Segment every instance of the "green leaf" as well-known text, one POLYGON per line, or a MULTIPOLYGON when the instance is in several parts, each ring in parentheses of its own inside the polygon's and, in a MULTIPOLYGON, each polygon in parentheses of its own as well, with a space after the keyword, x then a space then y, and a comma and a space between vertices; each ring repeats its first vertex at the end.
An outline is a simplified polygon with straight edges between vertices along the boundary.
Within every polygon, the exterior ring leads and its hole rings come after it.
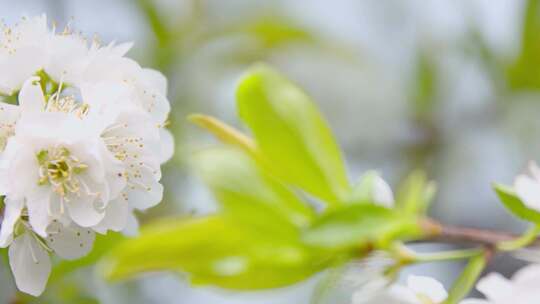
POLYGON ((486 254, 482 253, 475 257, 471 258, 468 264, 463 271, 460 276, 454 284, 452 288, 449 293, 448 297, 444 303, 447 304, 458 304, 463 298, 467 296, 481 274, 487 263, 487 259, 486 254))
POLYGON ((275 231, 286 237, 297 233, 296 226, 306 226, 314 216, 314 212, 304 203, 297 198, 295 194, 274 178, 266 174, 258 167, 256 162, 241 150, 233 148, 214 148, 201 151, 195 156, 194 161, 197 170, 204 180, 210 187, 228 216, 233 217, 248 224, 275 231))
POLYGON ((273 17, 271 18, 263 18, 258 20, 252 24, 247 24, 246 32, 255 36, 262 42, 265 48, 273 48, 287 43, 298 42, 311 43, 315 41, 314 37, 306 30, 299 27, 287 20, 277 17, 273 17))
POLYGON ((327 213, 323 215, 313 223, 312 227, 304 233, 304 240, 311 245, 334 249, 361 248, 366 246, 379 245, 383 246, 392 240, 414 238, 421 235, 421 228, 416 217, 404 214, 401 212, 372 204, 359 204, 355 205, 348 205, 327 213))
POLYGON ((435 183, 428 180, 424 171, 414 171, 403 181, 398 190, 396 197, 396 206, 409 214, 425 214, 436 192, 436 187, 435 183))
POLYGON ((139 238, 125 241, 118 246, 102 261, 100 269, 108 279, 124 279, 142 273, 167 270, 187 272, 193 284, 200 285, 210 284, 226 288, 244 290, 273 288, 285 286, 301 281, 326 267, 330 260, 327 255, 307 247, 299 242, 269 238, 263 233, 222 216, 211 216, 197 219, 171 220, 146 227, 139 238))
POLYGON ((510 87, 514 89, 529 89, 536 90, 540 89, 540 56, 537 55, 540 54, 540 0, 528 0, 525 9, 525 15, 523 19, 523 25, 521 41, 521 50, 515 61, 509 66, 507 76, 510 87))
POLYGON ((239 131, 215 118, 210 116, 199 114, 192 114, 187 118, 192 122, 200 127, 205 129, 210 132, 220 140, 225 143, 237 146, 243 149, 252 155, 256 153, 256 148, 254 142, 248 137, 239 131))
POLYGON ((415 76, 415 86, 413 92, 412 101, 413 113, 418 118, 426 119, 429 118, 436 104, 437 98, 437 72, 435 63, 432 54, 427 52, 426 50, 422 50, 418 56, 415 76))
POLYGON ((501 201, 510 212, 519 218, 528 221, 536 223, 540 223, 540 213, 534 210, 527 207, 516 194, 513 189, 507 186, 502 185, 498 184, 494 184, 494 189, 498 196, 501 201))
POLYGON ((237 99, 240 117, 252 131, 257 145, 266 161, 268 169, 274 174, 285 181, 299 187, 331 204, 336 205, 345 200, 350 190, 346 173, 340 150, 327 124, 310 98, 301 90, 282 76, 265 65, 256 65, 242 78, 237 91, 237 99))

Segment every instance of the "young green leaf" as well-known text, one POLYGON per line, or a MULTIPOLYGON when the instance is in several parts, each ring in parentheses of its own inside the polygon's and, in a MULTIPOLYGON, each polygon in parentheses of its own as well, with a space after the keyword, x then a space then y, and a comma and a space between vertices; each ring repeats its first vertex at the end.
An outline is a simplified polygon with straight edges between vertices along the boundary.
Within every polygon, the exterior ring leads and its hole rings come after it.
POLYGON ((266 174, 258 167, 256 162, 241 150, 233 148, 214 148, 202 151, 197 154, 194 162, 197 170, 203 179, 210 187, 226 213, 230 216, 253 225, 264 226, 269 229, 282 232, 286 236, 297 230, 296 227, 305 226, 310 223, 315 214, 310 207, 298 199, 295 194, 274 178, 266 174))
POLYGON ((520 52, 513 63, 508 68, 507 74, 509 86, 514 89, 521 89, 536 90, 540 89, 540 58, 538 54, 540 51, 540 0, 528 0, 525 6, 522 30, 520 52))
POLYGON ((142 232, 140 237, 122 242, 102 261, 100 269, 106 278, 115 280, 128 278, 143 273, 158 271, 180 271, 188 273, 193 284, 204 285, 209 284, 226 288, 243 290, 273 288, 286 286, 305 279, 327 266, 328 256, 319 251, 308 248, 298 242, 278 240, 268 237, 259 231, 222 216, 211 216, 198 219, 171 220, 146 227, 142 232))
POLYGON ((205 129, 210 132, 220 140, 225 143, 237 146, 243 149, 251 154, 256 154, 256 150, 254 142, 251 139, 241 132, 221 121, 216 118, 210 116, 199 114, 192 114, 187 118, 192 122, 200 127, 205 129))
POLYGON ((487 263, 487 259, 486 254, 483 253, 471 258, 468 264, 463 271, 453 286, 449 293, 449 295, 444 304, 457 304, 466 296, 467 296, 485 267, 487 263))
POLYGON ((431 202, 436 191, 435 183, 428 180, 424 171, 414 171, 409 175, 399 187, 396 197, 396 206, 401 209, 410 214, 425 214, 431 202))
POLYGON ((267 162, 269 170, 274 174, 285 181, 299 187, 331 204, 335 205, 345 200, 350 190, 346 173, 340 150, 327 124, 310 98, 301 90, 282 76, 265 65, 256 65, 242 78, 237 91, 237 99, 240 118, 246 123, 253 133, 257 145, 267 162))
POLYGON ((519 218, 528 221, 536 223, 540 223, 540 213, 534 210, 527 207, 516 194, 513 189, 507 186, 502 185, 498 184, 494 184, 494 189, 498 196, 501 201, 510 212, 519 218))
POLYGON ((415 77, 415 85, 413 91, 412 102, 411 106, 412 106, 414 116, 419 119, 428 119, 433 111, 437 101, 437 67, 434 60, 433 55, 426 50, 421 50, 417 57, 415 77))
POLYGON ((393 240, 414 238, 421 235, 421 228, 416 217, 404 214, 394 210, 372 204, 357 204, 355 205, 348 205, 332 211, 325 214, 315 221, 312 226, 304 234, 304 241, 310 245, 333 249, 359 248, 369 245, 383 245, 393 240))

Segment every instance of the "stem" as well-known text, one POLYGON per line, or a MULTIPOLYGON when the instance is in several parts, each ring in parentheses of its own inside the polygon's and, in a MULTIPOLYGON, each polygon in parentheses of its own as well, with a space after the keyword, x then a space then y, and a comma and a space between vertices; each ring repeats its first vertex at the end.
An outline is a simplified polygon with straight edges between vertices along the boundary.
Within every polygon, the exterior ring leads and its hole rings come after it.
POLYGON ((431 241, 437 241, 445 243, 471 243, 494 247, 496 247, 501 243, 515 241, 521 238, 521 235, 520 235, 492 230, 471 228, 444 225, 435 221, 427 218, 423 223, 424 228, 431 236, 431 241))
POLYGON ((513 251, 527 246, 536 241, 537 237, 540 232, 540 223, 532 226, 521 236, 512 240, 508 241, 504 241, 499 243, 496 248, 501 251, 513 251))
POLYGON ((418 263, 422 263, 444 261, 465 259, 477 256, 483 252, 483 249, 472 248, 474 249, 469 249, 455 250, 442 252, 422 254, 416 254, 414 257, 413 262, 418 263))

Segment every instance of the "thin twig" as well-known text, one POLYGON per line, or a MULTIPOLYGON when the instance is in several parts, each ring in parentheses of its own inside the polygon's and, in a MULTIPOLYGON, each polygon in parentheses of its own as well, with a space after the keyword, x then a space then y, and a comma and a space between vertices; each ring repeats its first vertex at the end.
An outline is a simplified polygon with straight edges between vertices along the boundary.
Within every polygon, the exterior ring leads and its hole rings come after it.
POLYGON ((442 224, 431 219, 427 219, 422 222, 425 230, 432 236, 427 240, 448 243, 472 243, 487 246, 497 247, 497 245, 503 242, 513 241, 520 238, 520 235, 511 233, 493 230, 485 229, 462 227, 442 224))

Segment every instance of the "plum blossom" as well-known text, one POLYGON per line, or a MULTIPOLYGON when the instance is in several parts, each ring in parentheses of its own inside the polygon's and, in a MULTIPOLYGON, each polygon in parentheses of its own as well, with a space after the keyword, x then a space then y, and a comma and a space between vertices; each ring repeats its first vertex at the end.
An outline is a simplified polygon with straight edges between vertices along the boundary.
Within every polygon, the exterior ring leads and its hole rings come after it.
POLYGON ((19 290, 37 296, 43 292, 51 269, 50 254, 66 259, 77 259, 91 251, 96 232, 103 234, 110 230, 135 235, 138 225, 134 211, 147 209, 159 203, 163 194, 160 166, 172 156, 174 144, 170 132, 165 129, 170 108, 166 95, 167 81, 160 72, 140 67, 134 60, 124 57, 132 44, 107 45, 103 47, 95 40, 89 43, 86 38, 67 29, 60 33, 48 28, 45 16, 24 19, 13 27, 2 25, 0 35, 0 95, 7 96, 16 104, 0 103, 0 193, 4 198, 4 214, 0 232, 0 247, 9 247, 10 266, 19 290))

